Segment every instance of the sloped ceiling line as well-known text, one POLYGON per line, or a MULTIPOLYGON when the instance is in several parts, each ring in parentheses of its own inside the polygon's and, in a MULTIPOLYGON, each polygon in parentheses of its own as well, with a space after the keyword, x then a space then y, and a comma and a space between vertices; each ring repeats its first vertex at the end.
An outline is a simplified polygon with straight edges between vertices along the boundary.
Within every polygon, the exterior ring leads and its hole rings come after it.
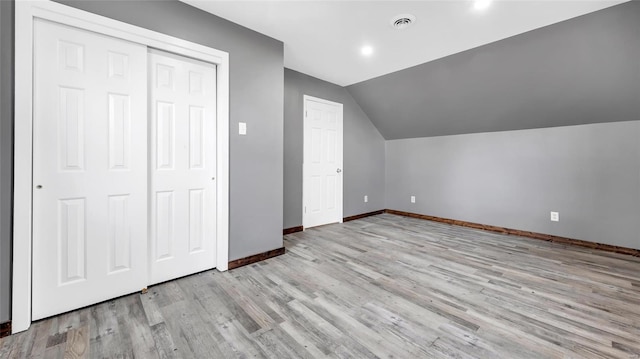
POLYGON ((420 65, 346 87, 386 140, 397 139, 551 127, 606 122, 640 120, 640 40, 640 2, 633 1, 612 7, 420 65))

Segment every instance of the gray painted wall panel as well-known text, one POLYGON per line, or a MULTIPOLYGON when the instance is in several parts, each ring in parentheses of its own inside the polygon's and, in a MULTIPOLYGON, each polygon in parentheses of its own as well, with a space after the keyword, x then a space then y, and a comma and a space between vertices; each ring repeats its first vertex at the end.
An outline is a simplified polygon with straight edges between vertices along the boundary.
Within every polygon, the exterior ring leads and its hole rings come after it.
POLYGON ((349 86, 348 90, 386 139, 395 139, 560 126, 591 123, 640 120, 640 40, 640 1, 632 1, 463 52, 441 59, 349 86))
POLYGON ((13 2, 0 1, 0 50, 0 97, 0 323, 10 320, 11 302, 11 260, 12 198, 11 194, 12 188, 12 152, 13 112, 13 54, 12 50, 13 46, 13 2))
POLYGON ((486 133, 386 141, 386 208, 467 221, 640 249, 640 136, 640 121, 622 122, 503 132, 486 133), (550 222, 550 211, 559 211, 560 222, 550 222), (410 195, 418 197, 415 204, 410 203, 410 195))
POLYGON ((289 69, 285 69, 285 77, 284 174, 284 216, 283 229, 302 225, 302 174, 303 152, 303 95, 309 95, 343 104, 343 175, 343 216, 349 216, 384 209, 384 140, 377 130, 350 95, 344 88, 289 69), (363 203, 364 195, 368 195, 369 203, 363 203))

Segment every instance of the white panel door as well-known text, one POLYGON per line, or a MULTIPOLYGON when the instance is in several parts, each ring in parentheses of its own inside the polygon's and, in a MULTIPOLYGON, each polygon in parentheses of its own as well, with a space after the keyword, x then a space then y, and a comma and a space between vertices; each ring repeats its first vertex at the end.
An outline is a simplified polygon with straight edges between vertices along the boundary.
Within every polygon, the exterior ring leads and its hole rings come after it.
POLYGON ((216 69, 214 65, 159 51, 150 51, 149 56, 150 77, 149 82, 151 120, 150 129, 151 151, 151 191, 150 195, 151 209, 150 272, 151 284, 165 281, 216 267, 216 200, 215 196, 216 154, 216 69))
POLYGON ((33 319, 39 319, 140 290, 146 286, 148 268, 146 255, 147 241, 147 129, 146 92, 147 52, 146 47, 94 33, 44 21, 35 21, 34 69, 33 230, 33 319))
POLYGON ((306 228, 331 223, 342 222, 342 197, 343 193, 342 158, 342 105, 306 96, 305 95, 304 138, 303 186, 303 227, 306 228))

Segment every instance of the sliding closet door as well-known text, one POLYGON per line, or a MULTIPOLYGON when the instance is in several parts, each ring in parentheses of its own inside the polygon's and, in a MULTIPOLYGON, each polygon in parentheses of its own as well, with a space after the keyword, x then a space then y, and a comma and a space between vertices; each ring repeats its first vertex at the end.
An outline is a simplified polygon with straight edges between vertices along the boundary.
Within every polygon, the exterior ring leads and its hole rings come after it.
POLYGON ((150 276, 152 284, 172 279, 216 267, 216 200, 215 195, 216 155, 216 69, 214 65, 159 51, 151 51, 149 55, 150 135, 151 229, 150 250, 150 276))
POLYGON ((140 290, 147 285, 147 81, 147 50, 144 46, 78 29, 44 21, 37 21, 34 30, 35 43, 34 54, 33 245, 33 320, 38 319, 81 307, 140 290))

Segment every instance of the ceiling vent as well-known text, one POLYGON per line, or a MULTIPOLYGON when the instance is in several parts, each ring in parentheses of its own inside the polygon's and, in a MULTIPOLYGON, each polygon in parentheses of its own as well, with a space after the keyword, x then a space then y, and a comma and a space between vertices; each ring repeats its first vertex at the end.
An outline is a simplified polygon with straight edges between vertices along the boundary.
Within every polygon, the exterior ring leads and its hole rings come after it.
POLYGON ((413 15, 409 14, 402 14, 400 15, 395 16, 391 19, 390 23, 392 27, 398 30, 402 30, 407 28, 413 24, 417 18, 413 15))

